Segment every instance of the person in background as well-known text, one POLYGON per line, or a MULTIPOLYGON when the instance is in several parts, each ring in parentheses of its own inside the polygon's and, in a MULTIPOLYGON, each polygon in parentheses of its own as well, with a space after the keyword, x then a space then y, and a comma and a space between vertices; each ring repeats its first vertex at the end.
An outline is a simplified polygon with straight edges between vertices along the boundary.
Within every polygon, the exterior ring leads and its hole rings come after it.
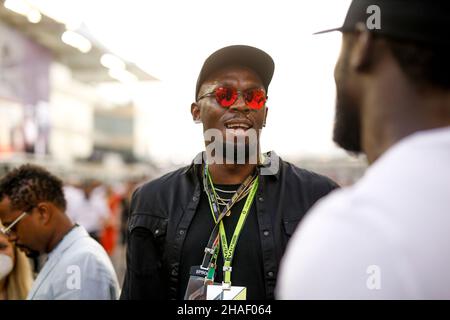
POLYGON ((99 242, 100 242, 102 233, 106 225, 110 215, 106 196, 102 186, 96 181, 88 179, 83 182, 80 189, 72 187, 65 187, 65 192, 68 196, 67 209, 67 213, 73 223, 76 223, 84 227, 92 238, 99 242))
POLYGON ((105 221, 105 225, 100 238, 100 242, 105 249, 108 255, 112 256, 115 250, 118 239, 118 235, 120 220, 121 204, 122 198, 118 192, 116 192, 112 186, 106 186, 106 193, 108 205, 109 213, 108 211, 109 216, 105 221))
POLYGON ((108 256, 100 244, 91 238, 83 227, 73 223, 66 214, 66 201, 63 193, 61 180, 43 168, 35 165, 24 165, 13 170, 0 179, 0 218, 4 226, 0 231, 13 243, 30 257, 47 254, 47 259, 39 273, 26 299, 38 300, 75 299, 114 300, 118 298, 119 292, 119 287, 116 274, 108 256))
MULTIPOLYGON (((0 233, 0 300, 25 300, 31 288, 33 281, 32 273, 30 263, 25 254, 19 250, 14 244, 10 242, 6 236, 0 233)), ((0 220, 0 230, 5 229, 0 220)))

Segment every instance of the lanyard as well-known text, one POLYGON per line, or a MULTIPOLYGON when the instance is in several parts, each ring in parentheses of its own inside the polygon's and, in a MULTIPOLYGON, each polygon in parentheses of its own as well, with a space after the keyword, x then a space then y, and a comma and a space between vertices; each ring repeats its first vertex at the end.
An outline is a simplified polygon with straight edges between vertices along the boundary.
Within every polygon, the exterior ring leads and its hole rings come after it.
POLYGON ((257 173, 251 176, 247 177, 219 215, 219 207, 215 190, 211 178, 209 174, 207 165, 205 163, 204 170, 203 180, 205 191, 207 194, 213 218, 216 224, 212 232, 207 246, 205 249, 205 253, 202 265, 203 269, 208 270, 208 274, 204 281, 211 283, 214 281, 214 275, 216 267, 216 263, 221 242, 224 261, 224 283, 231 286, 231 266, 235 248, 241 231, 249 211, 258 187, 257 173), (222 220, 225 215, 229 215, 231 208, 237 201, 240 197, 251 185, 250 195, 248 196, 229 246, 226 239, 226 235, 222 220), (209 187, 211 184, 211 190, 209 187))
MULTIPOLYGON (((207 245, 205 248, 205 252, 202 263, 201 268, 206 271, 216 261, 219 248, 218 249, 219 239, 219 223, 226 214, 229 214, 231 207, 236 203, 240 196, 250 185, 257 176, 257 172, 252 176, 248 176, 227 204, 219 215, 219 207, 213 190, 209 188, 209 183, 213 186, 212 181, 209 175, 207 163, 204 166, 203 183, 206 194, 207 194, 211 210, 213 213, 213 217, 216 224, 211 234, 207 245)), ((213 280, 213 276, 214 272, 212 270, 212 276, 206 277, 210 280, 213 280)))
POLYGON ((223 221, 220 221, 220 229, 219 227, 223 255, 224 263, 223 270, 224 274, 223 278, 223 282, 228 285, 231 285, 231 281, 232 261, 238 239, 244 225, 250 209, 252 203, 258 187, 258 180, 255 180, 252 186, 250 193, 247 198, 240 216, 229 246, 228 245, 225 231, 223 221))

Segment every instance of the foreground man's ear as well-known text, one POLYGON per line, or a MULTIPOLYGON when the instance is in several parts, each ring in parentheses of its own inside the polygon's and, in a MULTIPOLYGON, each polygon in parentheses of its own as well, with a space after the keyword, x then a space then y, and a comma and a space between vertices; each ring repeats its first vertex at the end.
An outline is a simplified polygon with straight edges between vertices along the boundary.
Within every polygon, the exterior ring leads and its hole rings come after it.
POLYGON ((358 71, 363 71, 368 69, 372 64, 373 56, 374 40, 373 36, 367 29, 364 23, 358 23, 355 27, 355 36, 354 43, 350 51, 350 67, 358 71))

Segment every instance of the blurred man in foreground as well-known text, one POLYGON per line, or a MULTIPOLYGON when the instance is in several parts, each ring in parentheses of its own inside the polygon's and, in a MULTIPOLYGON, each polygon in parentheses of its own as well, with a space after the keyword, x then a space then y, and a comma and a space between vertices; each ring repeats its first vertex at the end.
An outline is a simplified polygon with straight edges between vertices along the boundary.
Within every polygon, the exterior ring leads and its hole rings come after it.
POLYGON ((342 190, 319 202, 310 212, 293 237, 282 265, 277 297, 283 299, 450 299, 450 189, 450 36, 449 4, 422 0, 394 1, 372 1, 354 0, 350 8, 343 26, 339 30, 343 32, 342 51, 335 70, 337 90, 336 118, 334 140, 347 151, 365 153, 371 166, 363 178, 353 186, 342 190))

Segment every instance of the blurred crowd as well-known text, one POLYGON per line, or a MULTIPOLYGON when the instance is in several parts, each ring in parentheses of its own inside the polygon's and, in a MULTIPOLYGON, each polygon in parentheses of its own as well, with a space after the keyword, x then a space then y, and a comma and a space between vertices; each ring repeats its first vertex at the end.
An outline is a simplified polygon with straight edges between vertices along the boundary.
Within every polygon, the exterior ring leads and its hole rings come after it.
POLYGON ((67 203, 67 208, 66 212, 73 223, 77 223, 85 228, 91 237, 98 241, 105 249, 111 257, 120 243, 125 245, 129 204, 131 195, 138 183, 137 181, 129 181, 122 183, 112 185, 103 183, 94 179, 87 179, 79 182, 75 181, 68 183, 64 186, 64 192, 67 203))
POLYGON ((120 281, 122 280, 125 270, 125 250, 127 231, 127 224, 132 193, 139 184, 140 180, 131 180, 119 183, 110 184, 94 179, 77 180, 71 179, 64 185, 64 192, 67 203, 66 213, 72 222, 84 227, 91 237, 101 244, 110 257, 120 281))

